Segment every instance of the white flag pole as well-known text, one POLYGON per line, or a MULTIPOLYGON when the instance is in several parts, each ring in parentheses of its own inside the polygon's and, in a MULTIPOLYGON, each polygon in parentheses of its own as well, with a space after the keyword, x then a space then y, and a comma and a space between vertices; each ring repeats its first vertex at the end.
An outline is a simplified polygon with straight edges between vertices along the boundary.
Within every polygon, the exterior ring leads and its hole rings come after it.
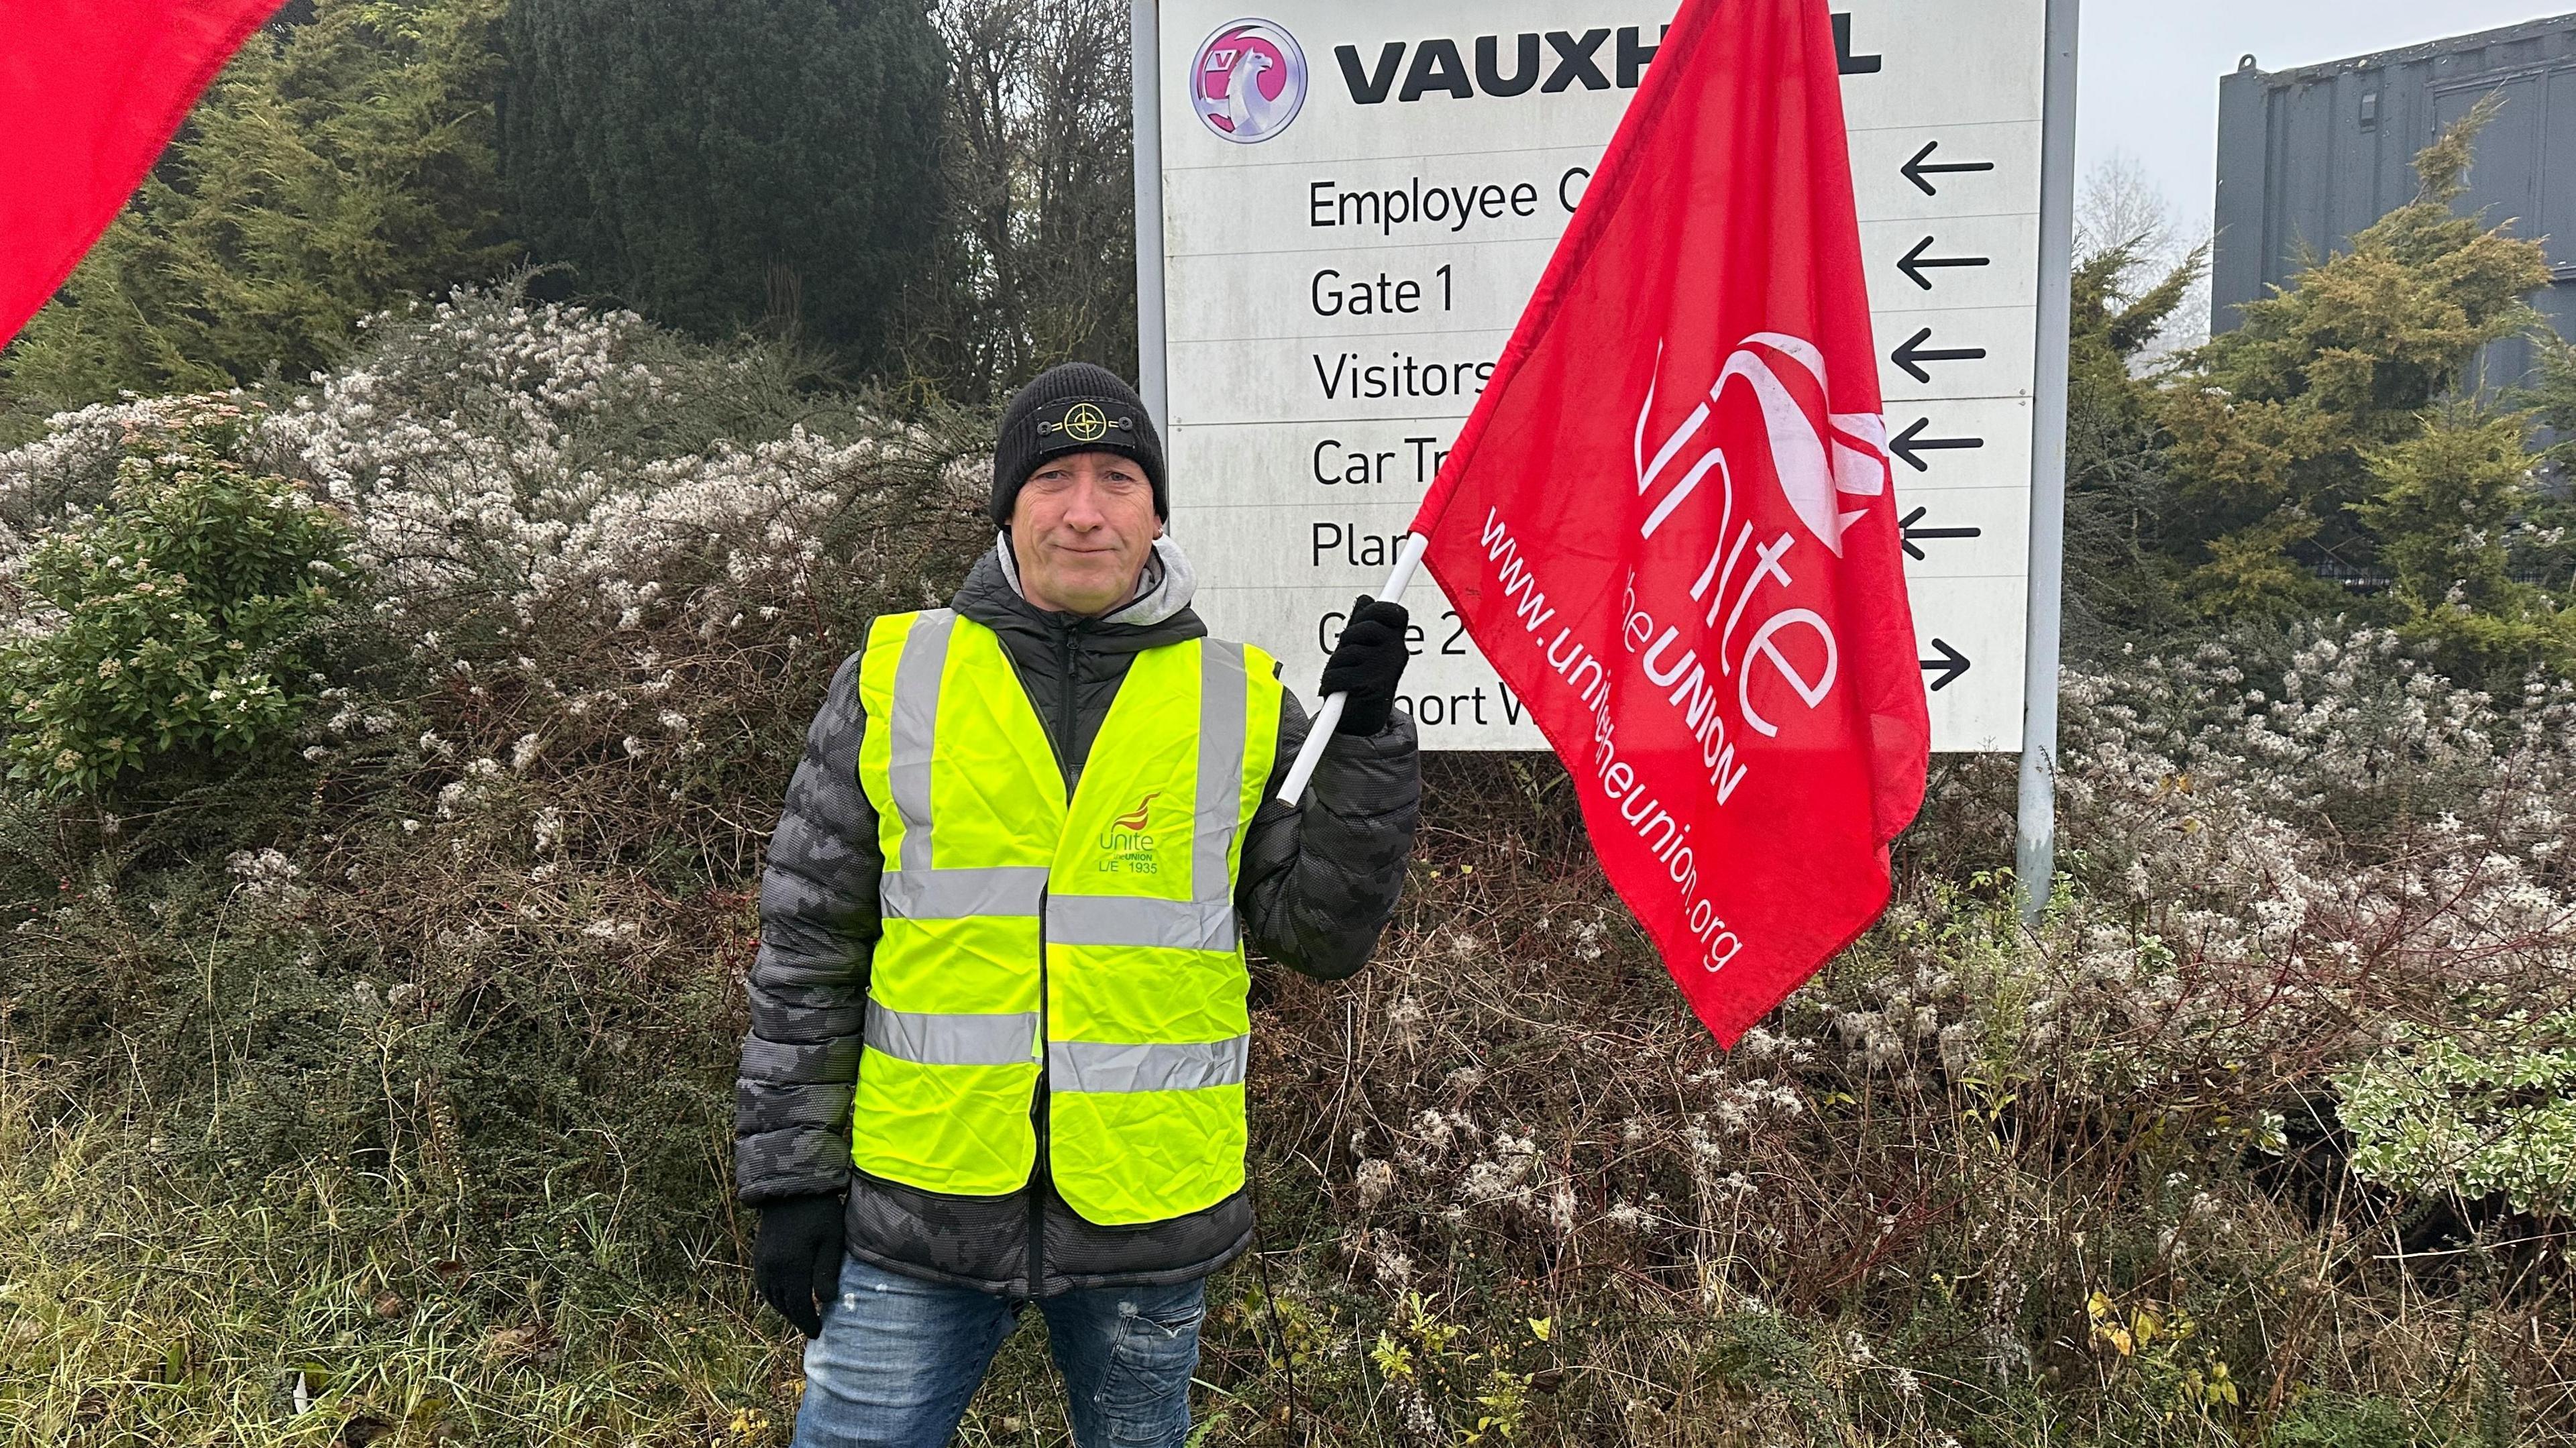
MULTIPOLYGON (((1348 693, 1336 693, 1326 698, 1281 789, 1278 799, 1293 806, 1298 804, 1345 709, 1348 693)), ((1399 602, 1428 547, 1428 537, 1420 534, 1408 534, 1383 591, 1378 596, 1379 601, 1399 602)))

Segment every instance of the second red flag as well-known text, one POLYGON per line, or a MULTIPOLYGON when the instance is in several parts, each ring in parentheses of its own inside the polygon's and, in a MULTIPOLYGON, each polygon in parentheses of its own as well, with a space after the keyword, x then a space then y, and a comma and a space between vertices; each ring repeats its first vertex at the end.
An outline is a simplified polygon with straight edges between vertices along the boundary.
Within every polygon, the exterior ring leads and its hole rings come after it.
POLYGON ((125 204, 201 94, 243 42, 279 6, 279 0, 0 0, 0 345, 5 345, 64 281, 125 204))

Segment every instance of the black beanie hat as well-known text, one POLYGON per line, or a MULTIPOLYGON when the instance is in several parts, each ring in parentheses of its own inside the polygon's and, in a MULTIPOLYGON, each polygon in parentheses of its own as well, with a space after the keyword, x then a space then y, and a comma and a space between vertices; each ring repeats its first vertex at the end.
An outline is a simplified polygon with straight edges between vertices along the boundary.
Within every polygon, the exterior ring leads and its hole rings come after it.
POLYGON ((1029 383, 1013 398, 1003 417, 996 439, 990 511, 996 525, 1007 529, 1020 488, 1044 460, 1062 454, 1097 451, 1122 455, 1141 465, 1149 481, 1157 516, 1168 521, 1169 511, 1162 445, 1154 422, 1138 394, 1112 372, 1087 362, 1059 364, 1029 383))

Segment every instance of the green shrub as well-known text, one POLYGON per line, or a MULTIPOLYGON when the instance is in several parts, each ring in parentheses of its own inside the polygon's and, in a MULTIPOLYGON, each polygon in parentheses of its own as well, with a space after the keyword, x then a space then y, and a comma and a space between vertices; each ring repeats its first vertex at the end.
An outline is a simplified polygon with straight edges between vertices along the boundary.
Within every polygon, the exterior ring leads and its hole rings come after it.
POLYGON ((255 473, 232 457, 251 411, 211 396, 171 408, 162 427, 138 426, 129 433, 112 500, 40 538, 23 563, 23 585, 52 609, 0 649, 0 694, 11 712, 0 745, 11 777, 50 790, 94 790, 170 754, 248 755, 288 735, 321 684, 303 648, 314 626, 335 605, 334 581, 345 577, 348 527, 297 483, 255 473))
POLYGON ((2493 1020, 2487 1041, 2409 1027, 2399 1045, 2338 1078, 2342 1120, 2356 1138, 2353 1167, 2363 1177, 2417 1196, 2456 1194, 2472 1199, 2502 1193, 2518 1212, 2563 1212, 2576 1206, 2576 1010, 2536 1020, 2525 1010, 2493 1020))

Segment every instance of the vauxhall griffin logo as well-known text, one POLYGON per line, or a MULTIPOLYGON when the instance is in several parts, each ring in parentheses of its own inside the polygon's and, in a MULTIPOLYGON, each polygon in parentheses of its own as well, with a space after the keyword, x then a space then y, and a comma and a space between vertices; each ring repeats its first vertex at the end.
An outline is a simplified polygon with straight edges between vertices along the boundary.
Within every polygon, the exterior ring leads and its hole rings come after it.
POLYGON ((1281 26, 1264 20, 1242 19, 1223 26, 1199 47, 1190 70, 1189 91, 1193 108, 1210 131, 1229 141, 1245 144, 1262 142, 1284 131, 1300 112, 1307 94, 1309 79, 1305 55, 1293 37, 1281 26))

